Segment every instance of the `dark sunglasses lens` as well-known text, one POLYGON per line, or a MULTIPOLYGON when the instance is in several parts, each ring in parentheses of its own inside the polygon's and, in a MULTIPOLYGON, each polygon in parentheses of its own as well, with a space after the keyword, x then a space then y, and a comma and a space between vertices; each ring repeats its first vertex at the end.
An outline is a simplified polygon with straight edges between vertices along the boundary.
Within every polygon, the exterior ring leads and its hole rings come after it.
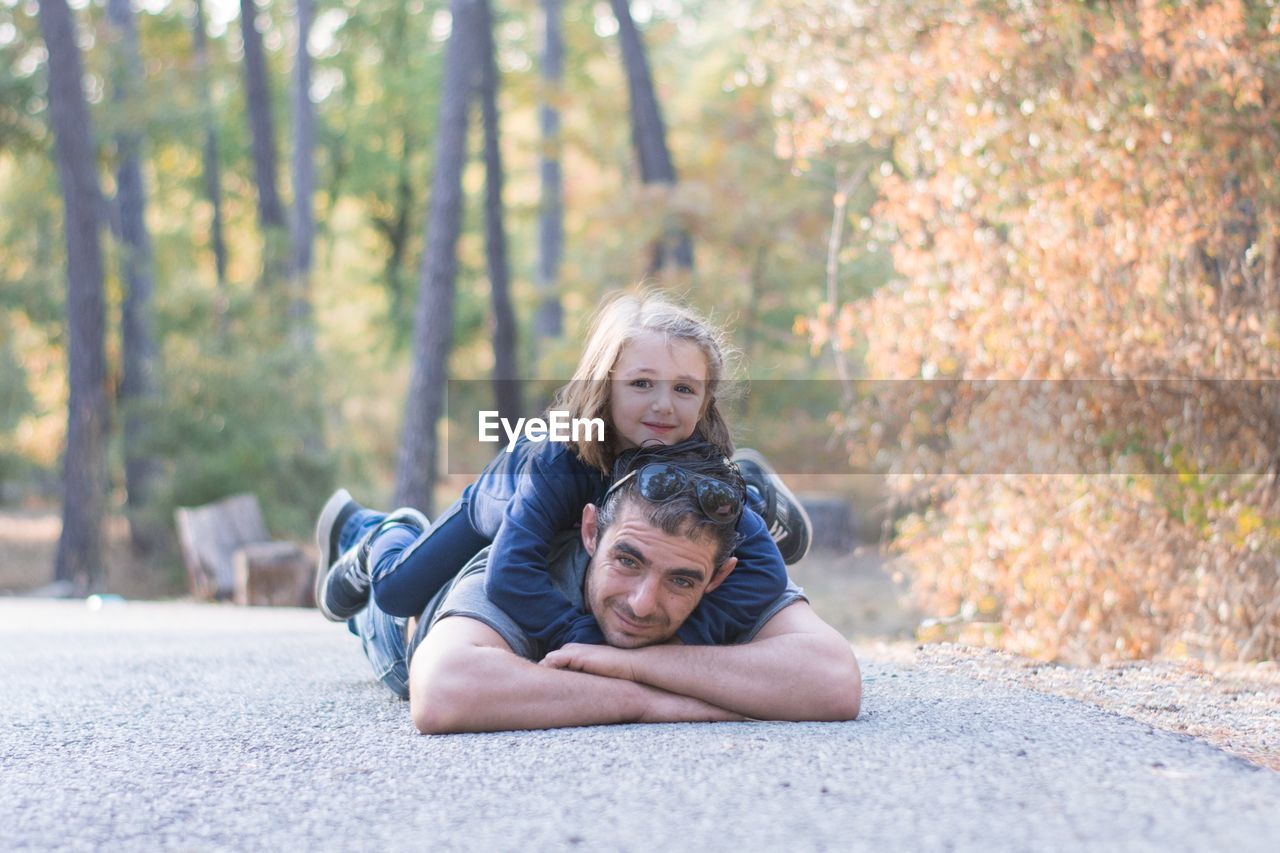
POLYGON ((700 480, 697 486, 697 493, 700 505, 709 518, 716 521, 725 522, 735 520, 741 512, 741 500, 735 491, 726 484, 711 480, 700 480))
POLYGON ((687 481, 683 471, 672 466, 655 464, 645 466, 639 473, 638 478, 640 491, 643 497, 651 501, 662 501, 667 500, 679 493, 685 486, 687 481))

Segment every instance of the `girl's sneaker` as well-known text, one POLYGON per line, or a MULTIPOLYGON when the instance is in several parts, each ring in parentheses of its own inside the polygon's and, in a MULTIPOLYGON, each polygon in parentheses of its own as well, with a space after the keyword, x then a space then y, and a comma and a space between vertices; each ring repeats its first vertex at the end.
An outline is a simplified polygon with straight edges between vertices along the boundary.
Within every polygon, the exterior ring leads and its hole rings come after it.
POLYGON ((741 449, 733 457, 741 472, 748 488, 749 502, 761 515, 786 564, 791 565, 802 559, 808 552, 812 541, 812 524, 804 508, 796 497, 786 486, 782 479, 759 452, 751 449, 741 449))
POLYGON ((371 581, 367 561, 372 541, 380 532, 394 525, 408 526, 419 534, 430 525, 424 513, 410 507, 402 507, 385 516, 371 511, 354 501, 345 489, 339 489, 327 501, 318 518, 315 535, 319 556, 315 581, 315 600, 318 608, 329 621, 343 622, 360 612, 369 602, 371 581), (344 527, 359 512, 367 516, 357 529, 367 531, 343 551, 341 538, 344 527))

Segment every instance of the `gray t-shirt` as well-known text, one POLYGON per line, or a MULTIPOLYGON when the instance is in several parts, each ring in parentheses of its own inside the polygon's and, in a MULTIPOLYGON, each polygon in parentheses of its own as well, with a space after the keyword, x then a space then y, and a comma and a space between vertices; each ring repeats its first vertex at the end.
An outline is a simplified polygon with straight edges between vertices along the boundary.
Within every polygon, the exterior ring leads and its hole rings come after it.
MULTIPOLYGON (((551 650, 546 643, 533 638, 513 619, 486 596, 484 586, 490 548, 484 548, 469 561, 454 579, 432 598, 425 610, 409 646, 407 657, 411 659, 413 652, 435 623, 446 617, 463 616, 478 620, 496 631, 518 656, 538 662, 551 650)), ((575 608, 584 609, 583 596, 584 579, 590 559, 582 545, 578 531, 564 532, 554 541, 549 559, 549 570, 553 585, 575 608)), ((737 643, 749 642, 769 620, 784 608, 798 600, 807 600, 801 588, 789 580, 786 589, 759 617, 749 630, 733 640, 737 643)))

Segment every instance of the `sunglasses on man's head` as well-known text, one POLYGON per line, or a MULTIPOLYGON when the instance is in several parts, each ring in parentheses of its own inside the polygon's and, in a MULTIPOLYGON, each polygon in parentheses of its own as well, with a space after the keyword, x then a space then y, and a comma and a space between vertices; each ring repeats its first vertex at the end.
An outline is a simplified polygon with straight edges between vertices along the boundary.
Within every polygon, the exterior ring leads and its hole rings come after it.
POLYGON ((733 523, 741 516, 743 505, 743 494, 729 484, 715 478, 692 472, 670 463, 648 463, 622 477, 608 489, 601 503, 605 502, 612 493, 632 478, 636 478, 640 495, 652 503, 661 503, 672 499, 692 486, 699 506, 708 519, 720 523, 733 523))

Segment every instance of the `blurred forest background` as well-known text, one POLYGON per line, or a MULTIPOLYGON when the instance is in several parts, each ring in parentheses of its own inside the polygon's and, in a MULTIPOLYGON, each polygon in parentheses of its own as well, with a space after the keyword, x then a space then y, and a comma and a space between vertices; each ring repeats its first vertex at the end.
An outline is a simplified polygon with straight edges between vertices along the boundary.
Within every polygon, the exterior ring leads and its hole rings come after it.
MULTIPOLYGON (((28 568, 81 590, 103 589, 103 530, 121 526, 157 594, 179 592, 172 509, 252 490, 275 531, 305 538, 316 507, 337 482, 375 502, 441 507, 465 482, 440 473, 444 380, 566 378, 578 356, 583 322, 605 293, 643 281, 675 290, 728 326, 743 356, 739 378, 774 380, 769 404, 743 413, 747 440, 783 437, 792 449, 835 448, 862 477, 799 476, 795 485, 855 498, 927 615, 923 638, 960 637, 1047 658, 1108 659, 1161 655, 1258 660, 1280 652, 1280 410, 1268 390, 1280 371, 1280 13, 1274 0, 1075 2, 1024 0, 509 0, 0 0, 0 500, 11 509, 63 508, 55 565, 28 568), (1091 397, 1034 408, 1017 392, 928 396, 934 382, 953 380, 1100 380, 1091 397), (1071 435, 1053 472, 1027 473, 1017 460, 1036 436, 1071 435), (1007 438, 980 448, 1004 474, 961 474, 972 434, 1007 438), (1168 385, 1140 395, 1125 380, 1196 380, 1196 418, 1168 385), (867 390, 866 380, 907 380, 893 394, 867 390), (885 506, 863 505, 883 487, 885 506)), ((526 414, 518 382, 498 382, 496 407, 526 414)))

